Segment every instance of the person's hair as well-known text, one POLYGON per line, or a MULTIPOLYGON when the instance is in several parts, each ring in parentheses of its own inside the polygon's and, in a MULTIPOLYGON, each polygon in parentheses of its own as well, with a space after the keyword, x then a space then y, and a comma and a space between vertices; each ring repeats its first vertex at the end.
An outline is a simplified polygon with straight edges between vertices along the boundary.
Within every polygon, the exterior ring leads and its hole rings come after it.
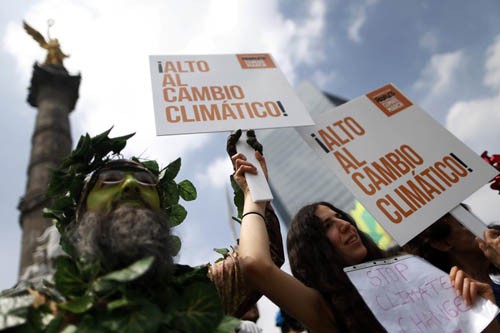
POLYGON ((343 271, 344 267, 350 266, 345 259, 326 238, 326 231, 320 218, 315 215, 317 207, 321 205, 329 208, 336 212, 342 219, 352 224, 357 230, 362 242, 368 251, 364 261, 368 261, 386 257, 385 253, 365 234, 359 230, 351 216, 327 202, 316 202, 300 209, 293 219, 287 237, 287 248, 292 274, 306 285, 320 292, 331 306, 341 331, 352 332, 375 332, 379 330, 384 331, 343 271))
MULTIPOLYGON (((404 251, 423 258, 425 259, 435 266, 448 273, 454 265, 456 265, 447 252, 435 248, 432 243, 437 241, 446 239, 450 237, 452 230, 450 225, 447 220, 453 217, 448 212, 434 223, 402 247, 404 251)), ((470 208, 465 204, 461 203, 460 205, 470 212, 470 208)))

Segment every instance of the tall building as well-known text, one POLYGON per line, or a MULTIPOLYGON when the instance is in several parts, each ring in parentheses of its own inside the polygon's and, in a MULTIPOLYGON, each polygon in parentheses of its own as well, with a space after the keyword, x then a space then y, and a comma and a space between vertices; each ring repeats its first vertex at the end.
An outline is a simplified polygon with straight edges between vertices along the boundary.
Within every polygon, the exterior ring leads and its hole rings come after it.
MULTIPOLYGON (((287 226, 295 213, 305 204, 320 201, 329 201, 345 211, 349 211, 355 208, 354 196, 349 191, 318 156, 310 148, 299 135, 294 128, 282 128, 276 129, 259 131, 259 140, 263 143, 265 155, 273 156, 267 161, 272 177, 270 184, 275 198, 273 202, 283 221, 287 226)), ((304 82, 295 90, 308 111, 312 114, 319 114, 346 102, 344 99, 324 93, 308 82, 304 82)))
POLYGON ((20 212, 20 222, 22 230, 22 245, 19 272, 20 277, 27 277, 40 274, 40 266, 44 265, 43 253, 37 250, 41 237, 52 222, 42 216, 44 207, 48 206, 48 201, 45 196, 51 173, 70 152, 72 145, 71 132, 69 120, 69 114, 74 108, 78 97, 78 93, 81 77, 70 75, 62 64, 51 64, 45 63, 41 65, 35 64, 33 70, 28 98, 28 103, 32 106, 37 108, 35 126, 31 140, 32 144, 27 174, 26 194, 21 198, 18 208, 20 212))

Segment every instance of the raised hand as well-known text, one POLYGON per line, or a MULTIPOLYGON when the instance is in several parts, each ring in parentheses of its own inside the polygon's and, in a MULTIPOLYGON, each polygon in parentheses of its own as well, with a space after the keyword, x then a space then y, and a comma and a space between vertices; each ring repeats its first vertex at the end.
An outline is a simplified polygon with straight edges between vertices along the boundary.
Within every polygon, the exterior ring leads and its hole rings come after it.
POLYGON ((486 283, 483 283, 471 278, 464 271, 460 269, 456 266, 453 266, 449 273, 451 284, 455 288, 457 295, 461 295, 464 299, 466 305, 470 306, 474 305, 478 295, 495 303, 494 293, 490 285, 486 283))

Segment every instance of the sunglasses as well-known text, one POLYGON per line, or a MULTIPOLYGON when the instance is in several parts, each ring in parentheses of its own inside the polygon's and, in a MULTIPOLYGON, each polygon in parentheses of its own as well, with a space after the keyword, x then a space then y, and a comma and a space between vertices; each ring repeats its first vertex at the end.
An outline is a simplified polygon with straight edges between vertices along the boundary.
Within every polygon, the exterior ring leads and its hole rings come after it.
POLYGON ((145 186, 157 186, 157 178, 150 173, 146 171, 140 170, 126 170, 128 171, 120 170, 105 170, 100 173, 98 177, 98 181, 103 185, 108 186, 118 185, 122 183, 126 179, 127 175, 132 175, 138 184, 145 186))

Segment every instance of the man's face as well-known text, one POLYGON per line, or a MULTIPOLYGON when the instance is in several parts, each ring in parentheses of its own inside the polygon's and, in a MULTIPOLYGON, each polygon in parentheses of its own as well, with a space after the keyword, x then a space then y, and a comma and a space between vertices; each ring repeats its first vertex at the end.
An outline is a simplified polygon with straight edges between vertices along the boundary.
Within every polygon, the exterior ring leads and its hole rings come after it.
POLYGON ((108 214, 114 209, 121 205, 125 205, 141 207, 157 211, 160 207, 160 200, 156 185, 157 181, 155 177, 145 170, 133 169, 120 170, 118 169, 111 169, 100 172, 97 181, 87 196, 86 207, 88 212, 98 212, 108 214))

